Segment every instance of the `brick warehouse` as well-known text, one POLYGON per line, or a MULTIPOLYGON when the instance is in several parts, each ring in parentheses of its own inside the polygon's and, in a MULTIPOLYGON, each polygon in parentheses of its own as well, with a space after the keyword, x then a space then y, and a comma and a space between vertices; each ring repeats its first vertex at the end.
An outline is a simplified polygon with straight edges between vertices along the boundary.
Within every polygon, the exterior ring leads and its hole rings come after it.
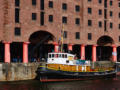
POLYGON ((120 1, 118 0, 0 0, 0 41, 1 39, 0 48, 0 61, 3 62, 17 62, 19 61, 24 63, 28 63, 28 61, 32 61, 33 58, 41 59, 46 58, 46 54, 51 51, 53 51, 57 52, 59 47, 58 42, 61 36, 61 31, 64 25, 64 52, 66 52, 70 51, 75 54, 80 58, 82 59, 86 59, 94 61, 103 60, 110 60, 115 61, 119 60, 120 56, 120 52, 119 54, 120 48, 120 19, 120 1))

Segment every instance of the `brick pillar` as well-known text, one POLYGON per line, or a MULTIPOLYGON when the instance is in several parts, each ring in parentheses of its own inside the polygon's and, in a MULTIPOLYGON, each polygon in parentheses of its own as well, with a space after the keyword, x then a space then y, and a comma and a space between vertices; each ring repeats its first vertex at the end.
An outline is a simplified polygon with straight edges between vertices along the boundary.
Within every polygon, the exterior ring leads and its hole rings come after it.
POLYGON ((5 49, 4 62, 6 63, 10 63, 10 42, 4 42, 5 49))
POLYGON ((96 62, 96 46, 98 45, 93 45, 92 48, 92 61, 95 62, 96 62))
POLYGON ((73 44, 69 44, 68 46, 68 50, 71 51, 73 50, 73 44))
POLYGON ((113 47, 112 57, 112 61, 115 62, 117 62, 117 48, 114 44, 112 47, 113 47))
POLYGON ((23 45, 23 63, 28 63, 28 46, 29 42, 24 42, 23 45))
POLYGON ((85 60, 85 45, 81 45, 81 59, 84 60, 85 60))
POLYGON ((59 51, 59 47, 58 43, 54 42, 53 45, 54 43, 54 52, 58 52, 59 51))

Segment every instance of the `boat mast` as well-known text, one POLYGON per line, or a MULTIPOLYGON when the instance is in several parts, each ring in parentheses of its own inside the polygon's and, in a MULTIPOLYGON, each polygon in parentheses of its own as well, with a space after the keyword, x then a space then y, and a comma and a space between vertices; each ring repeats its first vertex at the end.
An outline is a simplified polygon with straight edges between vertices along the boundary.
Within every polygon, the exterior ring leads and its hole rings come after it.
POLYGON ((61 38, 61 52, 63 52, 63 46, 64 34, 64 24, 62 25, 61 38))

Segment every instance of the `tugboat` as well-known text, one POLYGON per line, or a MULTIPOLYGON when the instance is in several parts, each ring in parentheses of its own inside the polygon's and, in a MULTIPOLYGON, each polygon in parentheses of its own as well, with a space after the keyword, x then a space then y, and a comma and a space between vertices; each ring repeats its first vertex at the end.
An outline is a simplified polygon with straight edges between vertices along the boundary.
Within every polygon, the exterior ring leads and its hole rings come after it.
POLYGON ((42 82, 57 81, 63 81, 80 80, 95 78, 104 77, 106 76, 107 77, 115 76, 117 71, 115 67, 101 67, 100 65, 96 66, 95 67, 95 62, 93 62, 86 60, 77 59, 76 56, 70 53, 65 53, 61 50, 63 50, 62 46, 63 44, 63 32, 61 35, 61 48, 59 49, 62 49, 58 52, 57 53, 55 52, 48 53, 48 56, 46 65, 41 65, 37 70, 37 76, 38 76, 40 81, 42 82))
POLYGON ((85 60, 75 59, 75 55, 67 53, 56 53, 52 52, 54 53, 48 53, 48 57, 47 64, 43 66, 40 66, 37 71, 37 75, 38 75, 41 82, 56 81, 63 81, 80 80, 89 79, 94 78, 92 79, 96 78, 107 77, 115 76, 117 71, 116 70, 114 67, 102 67, 98 66, 94 67, 94 63, 92 63, 89 61, 85 60))

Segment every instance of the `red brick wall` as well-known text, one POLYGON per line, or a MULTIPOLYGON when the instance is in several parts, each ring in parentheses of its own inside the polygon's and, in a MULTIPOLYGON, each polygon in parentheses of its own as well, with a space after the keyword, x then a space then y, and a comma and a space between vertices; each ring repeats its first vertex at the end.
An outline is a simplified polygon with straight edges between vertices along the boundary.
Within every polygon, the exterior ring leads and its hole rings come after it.
POLYGON ((45 0, 45 11, 44 9, 45 15, 45 24, 44 26, 40 26, 40 11, 41 13, 40 6, 40 0, 37 0, 37 4, 36 6, 32 6, 32 0, 20 0, 20 22, 19 24, 15 24, 14 20, 15 14, 14 16, 15 10, 14 0, 0 0, 0 40, 8 41, 19 42, 28 41, 31 34, 37 31, 42 30, 48 31, 56 37, 56 41, 58 40, 60 36, 60 32, 62 28, 62 16, 67 16, 67 22, 69 22, 65 25, 64 26, 65 29, 68 33, 68 38, 64 40, 65 43, 82 44, 97 44, 97 40, 102 36, 107 35, 111 37, 114 41, 116 45, 119 45, 120 44, 118 40, 119 40, 120 30, 118 29, 118 25, 120 22, 118 15, 119 11, 118 2, 117 0, 112 0, 113 2, 113 6, 110 6, 109 3, 110 0, 108 0, 107 15, 107 32, 104 32, 104 0, 102 0, 102 4, 100 4, 99 5, 98 0, 92 0, 92 2, 88 2, 88 0, 50 0, 52 1, 53 1, 53 8, 49 8, 48 6, 48 2, 49 0, 45 0), (21 36, 15 36, 14 33, 14 28, 16 27, 20 27, 21 29, 21 36), (32 15, 32 13, 37 13, 37 19, 36 21, 32 21, 31 17, 32 15), (50 15, 51 13, 54 17, 53 18, 53 23, 50 23, 48 20, 48 15, 50 15), (62 10, 62 4, 63 2, 67 3, 67 10, 65 11, 62 10), (4 15, 6 11, 5 10, 5 6, 4 2, 6 1, 8 2, 8 6, 7 10, 8 12, 6 16, 4 15), (80 32, 80 40, 76 40, 75 37, 75 32, 80 32), (76 12, 75 9, 75 5, 80 5, 80 12, 76 12), (75 18, 80 18, 80 25, 76 25, 75 22, 75 18), (88 19, 91 19, 92 21, 92 26, 90 27, 88 27, 88 19), (111 20, 113 23, 113 28, 112 31, 109 27, 109 24, 111 20), (88 7, 91 7, 92 9, 92 15, 88 14, 88 7), (92 40, 88 40, 88 33, 92 33, 92 40), (102 21, 102 28, 99 28, 98 25, 98 21, 102 21), (113 11, 113 16, 111 17, 109 16, 109 12, 110 10, 113 11), (98 10, 101 9, 102 9, 102 15, 98 15, 98 10), (7 20, 8 23, 7 24, 3 21, 7 20))

